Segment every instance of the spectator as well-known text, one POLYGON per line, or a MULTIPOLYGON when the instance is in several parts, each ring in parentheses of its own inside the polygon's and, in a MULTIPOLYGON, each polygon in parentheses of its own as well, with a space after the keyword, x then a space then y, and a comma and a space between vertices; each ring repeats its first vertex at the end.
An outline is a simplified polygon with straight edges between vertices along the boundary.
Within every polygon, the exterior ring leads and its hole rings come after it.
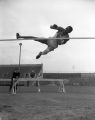
POLYGON ((13 94, 15 94, 17 89, 17 85, 18 79, 20 76, 20 72, 17 70, 15 70, 12 75, 10 88, 9 90, 11 93, 11 90, 13 94))

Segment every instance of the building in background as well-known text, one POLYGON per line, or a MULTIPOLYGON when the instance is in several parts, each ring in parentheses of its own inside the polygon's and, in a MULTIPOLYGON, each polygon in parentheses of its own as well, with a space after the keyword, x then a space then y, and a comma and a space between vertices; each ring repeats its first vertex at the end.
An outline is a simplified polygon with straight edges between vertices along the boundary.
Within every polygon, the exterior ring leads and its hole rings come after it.
MULTIPOLYGON (((14 64, 10 65, 0 65, 0 86, 10 86, 10 82, 12 77, 12 75, 15 70, 18 71, 19 69, 19 65, 17 64, 14 64)), ((32 78, 31 75, 32 72, 34 72, 36 76, 37 75, 40 73, 42 73, 42 74, 39 75, 42 75, 43 78, 43 68, 43 64, 21 64, 20 67, 20 78, 32 78)), ((25 85, 29 86, 30 82, 28 80, 26 83, 22 81, 22 82, 19 83, 19 85, 23 86, 27 86, 25 85)))
POLYGON ((43 73, 43 78, 52 79, 67 79, 69 82, 66 83, 66 85, 75 85, 80 86, 78 85, 83 86, 87 86, 92 85, 90 86, 95 86, 95 73, 43 73))
MULTIPOLYGON (((66 83, 66 85, 80 85, 82 86, 87 85, 87 86, 91 85, 95 85, 95 73, 43 73, 43 64, 21 64, 20 67, 20 78, 31 78, 31 72, 34 71, 36 75, 38 75, 42 76, 43 79, 66 79, 70 82, 66 83)), ((5 84, 3 85, 7 85, 9 84, 9 80, 8 82, 7 79, 11 79, 13 71, 18 70, 19 70, 19 66, 16 64, 12 65, 0 65, 0 84, 1 86, 3 82, 5 84)), ((49 81, 45 82, 47 81, 44 81, 40 83, 45 84, 51 83, 49 81)), ((23 84, 24 86, 24 83, 23 84)))
MULTIPOLYGON (((21 64, 20 67, 20 78, 32 77, 31 76, 31 72, 33 71, 36 73, 34 74, 39 74, 40 71, 43 71, 43 64, 21 64)), ((12 74, 15 70, 19 70, 19 66, 17 65, 0 65, 0 79, 11 79, 12 74)))

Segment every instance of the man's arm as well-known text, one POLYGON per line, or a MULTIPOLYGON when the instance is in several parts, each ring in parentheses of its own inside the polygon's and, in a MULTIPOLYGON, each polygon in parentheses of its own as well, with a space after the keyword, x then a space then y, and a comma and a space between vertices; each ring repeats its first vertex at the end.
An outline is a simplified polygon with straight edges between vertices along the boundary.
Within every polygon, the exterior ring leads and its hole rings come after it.
POLYGON ((57 29, 59 32, 62 32, 66 30, 64 28, 59 26, 57 29))
POLYGON ((51 25, 50 28, 53 29, 60 31, 62 31, 66 30, 62 27, 58 26, 55 24, 53 25, 51 25))

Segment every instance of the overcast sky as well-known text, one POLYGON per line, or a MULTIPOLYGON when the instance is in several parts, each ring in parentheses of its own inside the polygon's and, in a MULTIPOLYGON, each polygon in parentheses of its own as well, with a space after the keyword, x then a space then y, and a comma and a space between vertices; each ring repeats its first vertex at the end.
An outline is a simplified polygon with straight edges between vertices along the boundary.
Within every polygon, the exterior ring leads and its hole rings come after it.
MULTIPOLYGON (((56 31, 50 29, 50 25, 55 24, 56 24, 65 28, 66 26, 70 25, 73 27, 73 31, 70 35, 70 37, 95 37, 95 0, 0 0, 0 39, 9 38, 16 38, 15 35, 18 31, 21 35, 26 35, 42 37, 49 37, 54 35, 56 31)), ((48 54, 43 56, 38 60, 35 59, 36 55, 41 51, 45 49, 47 46, 38 42, 32 41, 21 41, 23 45, 22 46, 22 50, 21 63, 24 64, 38 64, 43 63, 44 68, 44 72, 95 72, 95 40, 75 40, 71 39, 67 44, 60 46, 55 51, 51 52, 48 54)), ((21 43, 16 41, 14 42, 0 42, 0 64, 18 64, 19 56, 19 43, 21 43)))

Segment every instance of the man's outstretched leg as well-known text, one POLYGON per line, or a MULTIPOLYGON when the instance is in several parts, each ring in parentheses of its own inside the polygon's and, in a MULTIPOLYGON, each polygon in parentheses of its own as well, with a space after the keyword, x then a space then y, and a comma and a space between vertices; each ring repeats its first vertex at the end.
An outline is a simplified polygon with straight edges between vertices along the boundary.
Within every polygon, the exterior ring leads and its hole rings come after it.
MULTIPOLYGON (((22 39, 20 38, 25 39, 31 39, 36 38, 38 37, 30 36, 22 36, 18 33, 16 33, 16 38, 18 39, 22 39)), ((36 41, 44 43, 43 42, 41 39, 41 41, 39 40, 34 40, 36 41)))

